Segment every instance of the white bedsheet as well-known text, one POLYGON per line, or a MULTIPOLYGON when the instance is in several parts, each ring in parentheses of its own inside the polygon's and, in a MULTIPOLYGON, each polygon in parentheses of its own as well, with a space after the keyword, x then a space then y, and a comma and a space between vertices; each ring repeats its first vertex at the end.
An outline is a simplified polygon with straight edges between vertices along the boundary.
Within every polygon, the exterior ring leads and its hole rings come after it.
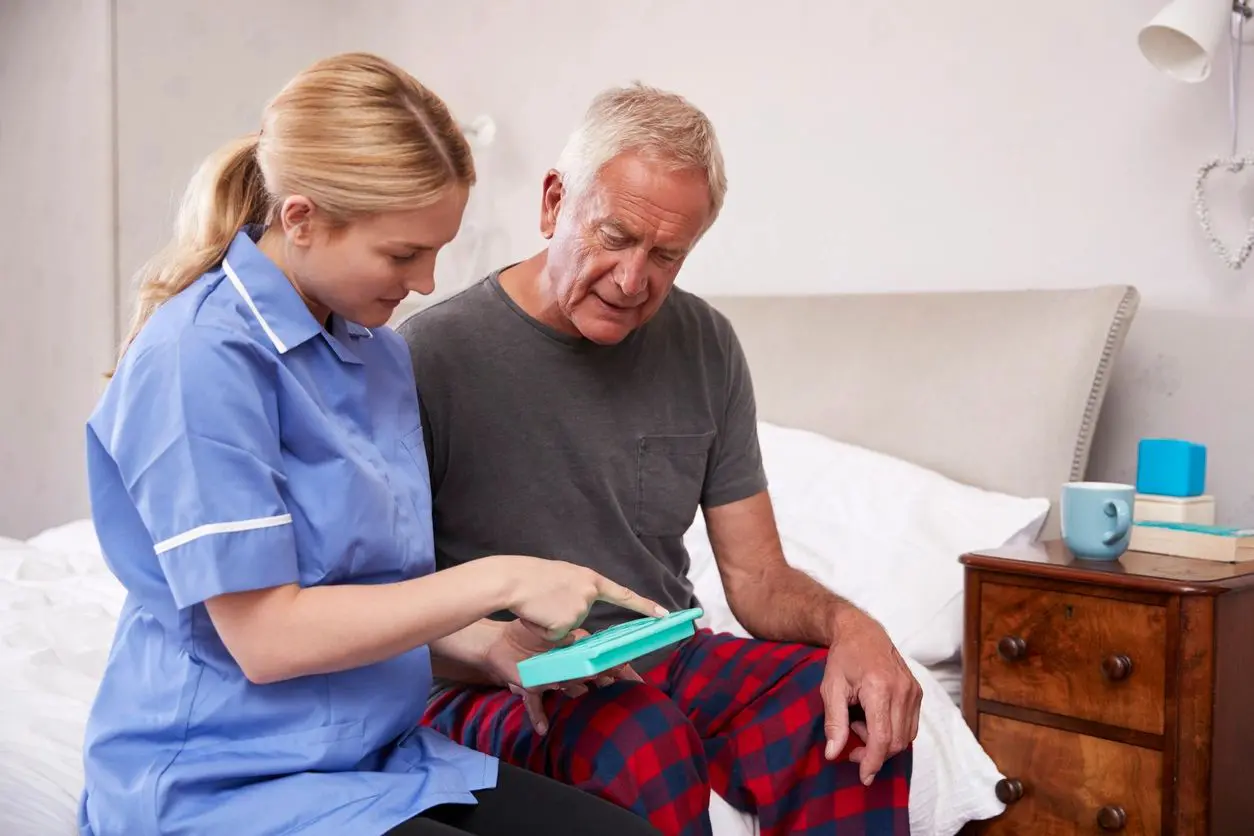
MULTIPOLYGON (((76 814, 82 778, 81 749, 86 717, 102 671, 125 594, 103 564, 90 524, 80 522, 49 531, 29 542, 0 539, 0 800, 0 834, 7 836, 40 836, 77 833, 76 814)), ((911 660, 911 667, 924 689, 923 717, 915 749, 915 779, 910 796, 916 836, 952 835, 963 823, 937 820, 935 800, 944 797, 946 809, 960 809, 987 817, 999 813, 1003 807, 991 796, 963 797, 972 785, 992 786, 1001 777, 972 740, 951 697, 927 668, 911 660)), ((715 836, 757 836, 757 822, 716 797, 710 807, 715 836)))
POLYGON ((927 666, 928 671, 957 707, 961 709, 962 665, 960 661, 951 661, 927 666))
POLYGON ((81 749, 86 716, 104 666, 124 593, 94 551, 94 534, 80 526, 47 538, 52 546, 59 540, 63 551, 0 538, 0 800, 0 832, 9 836, 42 836, 77 833, 76 814, 82 779, 81 749))

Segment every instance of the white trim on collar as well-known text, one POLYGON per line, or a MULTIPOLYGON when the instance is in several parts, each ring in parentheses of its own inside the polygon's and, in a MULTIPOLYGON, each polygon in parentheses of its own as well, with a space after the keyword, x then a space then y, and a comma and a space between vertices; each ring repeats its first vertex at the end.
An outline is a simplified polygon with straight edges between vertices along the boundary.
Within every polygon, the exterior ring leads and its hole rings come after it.
POLYGON ((287 347, 278 336, 260 313, 254 301, 235 271, 224 258, 222 267, 228 278, 239 293, 262 328, 275 347, 281 354, 287 352, 287 347))

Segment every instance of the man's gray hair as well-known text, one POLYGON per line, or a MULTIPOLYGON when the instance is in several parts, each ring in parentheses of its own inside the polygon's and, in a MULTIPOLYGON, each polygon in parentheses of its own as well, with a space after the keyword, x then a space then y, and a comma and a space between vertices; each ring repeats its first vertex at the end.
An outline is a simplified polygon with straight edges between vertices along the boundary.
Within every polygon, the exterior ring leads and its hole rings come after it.
POLYGON ((638 83, 606 90, 596 96, 586 112, 583 122, 571 135, 559 158, 556 169, 561 175, 564 190, 573 197, 582 193, 607 163, 620 154, 637 153, 675 168, 703 171, 707 177, 711 209, 709 224, 713 224, 722 207, 727 187, 723 158, 713 126, 702 111, 679 95, 638 83))

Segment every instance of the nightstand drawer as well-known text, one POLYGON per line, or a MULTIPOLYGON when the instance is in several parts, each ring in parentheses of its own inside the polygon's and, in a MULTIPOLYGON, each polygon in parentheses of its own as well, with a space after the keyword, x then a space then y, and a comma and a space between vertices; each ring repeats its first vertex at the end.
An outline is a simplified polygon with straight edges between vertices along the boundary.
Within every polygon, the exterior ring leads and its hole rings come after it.
POLYGON ((1155 734, 1163 733, 1165 701, 1166 611, 1160 606, 985 581, 980 588, 978 694, 980 698, 1155 734))
POLYGON ((979 715, 979 740, 1006 779, 998 784, 997 794, 1007 805, 1006 812, 980 830, 989 836, 1030 836, 1116 832, 1136 835, 1161 834, 1162 782, 1162 753, 1125 744, 986 714, 979 715))

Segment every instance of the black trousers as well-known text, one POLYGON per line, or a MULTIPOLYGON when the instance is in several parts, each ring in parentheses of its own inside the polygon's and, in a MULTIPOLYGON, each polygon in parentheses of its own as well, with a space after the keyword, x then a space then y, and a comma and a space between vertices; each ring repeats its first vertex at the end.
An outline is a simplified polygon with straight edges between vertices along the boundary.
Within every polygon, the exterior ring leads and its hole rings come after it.
POLYGON ((475 805, 447 804, 437 806, 389 831, 387 836, 551 836, 555 834, 591 834, 595 836, 660 836, 659 831, 638 815, 583 791, 529 771, 501 762, 496 787, 474 793, 479 803, 475 805))

